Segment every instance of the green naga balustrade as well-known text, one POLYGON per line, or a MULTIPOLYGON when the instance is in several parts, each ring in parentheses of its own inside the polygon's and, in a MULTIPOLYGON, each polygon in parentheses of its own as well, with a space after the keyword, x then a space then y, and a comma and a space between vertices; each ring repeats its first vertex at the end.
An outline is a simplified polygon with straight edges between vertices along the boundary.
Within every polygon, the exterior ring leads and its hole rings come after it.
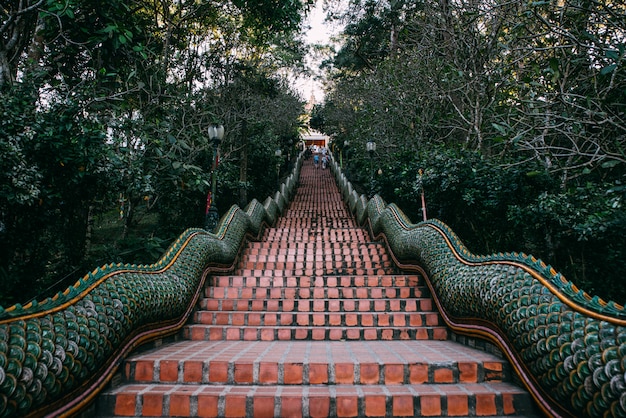
POLYGON ((273 198, 268 197, 263 205, 254 199, 243 211, 235 205, 222 217, 214 234, 201 229, 188 229, 176 240, 158 262, 152 265, 108 265, 95 269, 65 291, 43 301, 30 303, 26 306, 16 305, 6 309, 0 308, 0 417, 31 416, 71 416, 85 408, 111 379, 125 356, 139 345, 177 333, 181 329, 194 308, 208 273, 231 270, 246 239, 258 239, 264 227, 271 225, 284 210, 295 192, 302 162, 300 155, 291 175, 287 178, 273 198))
MULTIPOLYGON (((419 271, 425 276, 439 310, 450 328, 457 333, 481 338, 496 344, 508 358, 522 381, 547 416, 626 417, 626 313, 622 306, 591 297, 579 290, 550 267, 533 257, 515 253, 480 256, 471 254, 448 227, 437 220, 412 224, 394 204, 386 205, 379 196, 369 199, 356 193, 333 160, 331 166, 346 203, 359 222, 368 225, 374 237, 385 241, 397 265, 403 269, 419 271)), ((221 219, 215 234, 198 229, 186 230, 155 265, 109 265, 96 269, 64 292, 42 302, 0 310, 0 416, 69 416, 86 407, 112 377, 124 357, 140 344, 178 332, 192 311, 208 274, 232 269, 240 249, 248 238, 258 239, 265 226, 272 225, 285 208, 295 189, 302 161, 301 155, 293 172, 273 198, 268 198, 263 205, 254 200, 244 211, 234 205, 221 219)))
POLYGON ((471 254, 449 227, 437 220, 414 224, 393 204, 387 205, 378 195, 369 200, 358 195, 333 160, 331 166, 345 202, 361 224, 367 223, 374 238, 384 240, 396 264, 402 269, 418 271, 424 275, 440 312, 449 327, 456 333, 487 340, 496 345, 508 358, 523 383, 547 416, 626 417, 626 312, 623 306, 592 297, 580 290, 549 266, 531 256, 519 253, 479 256, 471 254))

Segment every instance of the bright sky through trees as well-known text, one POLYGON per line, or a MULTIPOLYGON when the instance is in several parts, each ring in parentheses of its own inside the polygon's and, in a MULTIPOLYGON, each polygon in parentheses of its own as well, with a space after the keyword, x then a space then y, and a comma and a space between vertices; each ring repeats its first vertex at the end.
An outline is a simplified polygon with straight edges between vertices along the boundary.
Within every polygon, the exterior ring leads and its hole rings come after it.
MULTIPOLYGON (((340 29, 335 27, 327 22, 325 22, 326 13, 323 9, 323 2, 318 0, 307 19, 306 24, 309 28, 306 34, 305 39, 308 44, 326 44, 330 43, 330 37, 338 33, 340 29)), ((324 95, 321 82, 313 75, 308 77, 298 77, 295 82, 296 88, 303 98, 307 100, 314 94, 317 104, 322 101, 324 95)), ((317 73, 320 60, 311 52, 307 58, 307 64, 311 67, 312 71, 317 73)))

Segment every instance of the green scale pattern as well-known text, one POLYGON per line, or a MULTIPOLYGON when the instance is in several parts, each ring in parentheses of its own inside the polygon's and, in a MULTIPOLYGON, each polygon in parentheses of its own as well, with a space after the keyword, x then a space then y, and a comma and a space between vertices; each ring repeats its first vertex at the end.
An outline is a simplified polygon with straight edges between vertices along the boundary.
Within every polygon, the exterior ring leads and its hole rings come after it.
POLYGON ((405 268, 418 265, 427 272, 429 285, 447 323, 458 333, 487 338, 497 345, 511 361, 519 376, 545 413, 553 416, 626 417, 626 312, 623 306, 593 297, 578 289, 550 266, 533 257, 520 253, 494 254, 485 257, 471 254, 449 227, 436 219, 413 225, 394 204, 387 205, 378 195, 368 201, 355 192, 334 161, 331 166, 346 202, 361 222, 368 222, 373 235, 384 239, 398 264, 405 268))
MULTIPOLYGON (((547 415, 561 416, 626 417, 626 312, 622 306, 593 297, 578 289, 550 267, 531 256, 516 253, 479 256, 471 254, 447 226, 437 220, 414 224, 393 204, 387 205, 378 195, 371 199, 358 195, 334 161, 331 165, 347 205, 361 224, 368 224, 374 236, 383 238, 401 268, 425 269, 434 296, 445 319, 456 332, 485 338, 498 345, 509 358, 520 377, 547 415)), ((194 229, 186 230, 158 262, 152 265, 107 265, 93 271, 64 292, 42 302, 0 310, 0 417, 52 415, 68 415, 82 409, 110 379, 124 356, 142 343, 178 332, 188 317, 208 272, 231 268, 246 238, 259 237, 265 225, 271 225, 284 210, 295 189, 302 161, 301 156, 294 170, 273 197, 261 204, 254 200, 244 211, 234 206, 222 218, 215 233, 194 229)))
POLYGON ((140 344, 178 332, 190 314, 207 275, 211 271, 231 268, 246 238, 258 238, 264 226, 273 223, 283 211, 295 191, 301 163, 301 158, 274 198, 267 198, 263 205, 254 199, 244 211, 234 205, 222 218, 214 234, 201 229, 189 229, 182 234, 157 263, 150 265, 111 264, 95 269, 64 292, 40 302, 34 302, 26 306, 16 305, 6 309, 0 308, 0 417, 58 415, 71 415, 83 408, 112 377, 122 358, 140 344))

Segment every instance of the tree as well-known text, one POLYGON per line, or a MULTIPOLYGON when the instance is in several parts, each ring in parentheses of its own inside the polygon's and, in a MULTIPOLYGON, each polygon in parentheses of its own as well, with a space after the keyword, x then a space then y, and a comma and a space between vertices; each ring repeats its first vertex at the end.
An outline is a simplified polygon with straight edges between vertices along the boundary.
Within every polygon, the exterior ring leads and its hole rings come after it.
MULTIPOLYGON (((2 305, 33 295, 58 279, 91 267, 91 236, 95 219, 118 209, 123 201, 123 237, 131 235, 142 213, 157 213, 167 221, 155 226, 158 235, 177 236, 184 227, 199 225, 208 181, 206 126, 225 115, 221 110, 229 108, 220 96, 243 74, 239 69, 254 65, 267 73, 290 66, 297 66, 303 50, 298 35, 302 19, 312 2, 265 0, 214 2, 177 1, 147 2, 143 0, 98 2, 91 0, 10 1, 1 9, 0 86, 2 116, 0 146, 8 158, 1 163, 0 228, 3 249, 16 244, 3 254, 0 271, 7 290, 0 298, 2 305), (12 293, 10 283, 28 283, 32 294, 12 293)), ((293 111, 285 114, 267 113, 262 116, 272 131, 281 132, 298 123, 292 93, 280 86, 275 91, 259 89, 254 99, 264 103, 266 93, 290 100, 293 111)), ((153 261, 119 255, 119 247, 114 261, 153 261)))
MULTIPOLYGON (((605 224, 617 232, 623 229, 625 123, 623 105, 626 78, 623 69, 626 16, 624 5, 614 2, 468 2, 426 1, 403 6, 401 2, 374 2, 351 0, 343 48, 325 66, 331 80, 325 105, 315 113, 321 129, 340 143, 347 139, 353 152, 350 172, 357 183, 369 181, 365 141, 376 140, 375 162, 386 175, 375 178, 377 189, 386 200, 414 205, 419 201, 416 169, 425 169, 424 183, 435 216, 440 216, 480 251, 505 250, 530 251, 558 267, 585 288, 607 291, 597 278, 602 277, 615 284, 619 281, 618 267, 609 272, 600 267, 621 258, 626 250, 622 246, 610 244, 605 224), (477 215, 469 221, 460 215, 471 212, 477 215), (603 253, 592 251, 592 247, 608 249, 603 253), (401 11, 394 20, 394 7, 401 11)), ((419 213, 409 207, 407 213, 419 213)))

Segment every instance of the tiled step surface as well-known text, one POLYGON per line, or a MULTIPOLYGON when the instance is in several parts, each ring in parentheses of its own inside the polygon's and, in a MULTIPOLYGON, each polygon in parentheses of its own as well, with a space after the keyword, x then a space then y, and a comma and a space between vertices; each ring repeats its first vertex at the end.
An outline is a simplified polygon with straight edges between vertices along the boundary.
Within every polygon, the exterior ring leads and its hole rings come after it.
POLYGON ((155 382, 180 383, 283 385, 352 384, 443 384, 497 382, 508 380, 510 373, 507 363, 494 355, 476 351, 468 347, 448 341, 396 341, 392 343, 380 341, 335 342, 331 341, 316 341, 266 342, 258 340, 236 344, 222 341, 212 342, 186 341, 150 352, 136 355, 128 359, 125 365, 125 377, 131 381, 145 383, 155 382))
POLYGON ((439 416, 454 417, 479 416, 505 416, 522 413, 532 414, 528 407, 532 402, 528 394, 513 385, 506 383, 487 384, 413 385, 378 385, 274 386, 171 384, 156 385, 134 384, 108 394, 106 402, 114 402, 111 412, 117 416, 140 416, 159 417, 163 416, 236 417, 399 417, 439 416))
POLYGON ((98 400, 100 416, 294 417, 494 416, 532 415, 532 400, 527 392, 510 382, 511 372, 507 362, 496 356, 448 340, 448 331, 435 307, 422 277, 397 271, 381 242, 372 242, 366 230, 358 226, 347 210, 329 170, 315 170, 310 160, 303 166, 298 193, 275 227, 265 230, 261 242, 249 242, 232 274, 209 277, 196 311, 181 333, 185 340, 131 356, 122 367, 124 385, 106 390, 98 400))

